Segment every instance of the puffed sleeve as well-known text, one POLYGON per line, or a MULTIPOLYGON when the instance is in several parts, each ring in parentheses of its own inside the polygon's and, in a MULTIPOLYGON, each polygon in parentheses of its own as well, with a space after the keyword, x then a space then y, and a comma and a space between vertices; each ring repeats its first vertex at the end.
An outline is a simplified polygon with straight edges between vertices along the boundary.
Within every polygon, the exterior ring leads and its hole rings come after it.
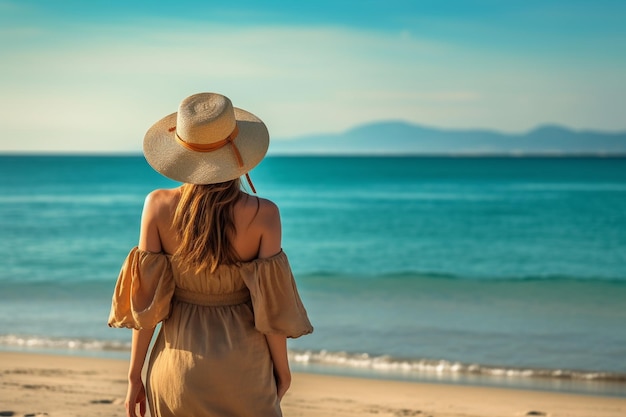
POLYGON ((293 338, 311 333, 313 329, 297 290, 296 285, 286 254, 282 252, 270 258, 259 259, 252 263, 252 267, 243 271, 243 279, 250 292, 254 313, 256 330, 266 334, 277 333, 293 338))
POLYGON ((108 323, 110 327, 124 327, 138 329, 153 328, 161 321, 168 317, 170 313, 171 300, 175 289, 175 285, 169 258, 163 254, 147 252, 134 247, 125 260, 120 272, 112 299, 112 304, 108 323))

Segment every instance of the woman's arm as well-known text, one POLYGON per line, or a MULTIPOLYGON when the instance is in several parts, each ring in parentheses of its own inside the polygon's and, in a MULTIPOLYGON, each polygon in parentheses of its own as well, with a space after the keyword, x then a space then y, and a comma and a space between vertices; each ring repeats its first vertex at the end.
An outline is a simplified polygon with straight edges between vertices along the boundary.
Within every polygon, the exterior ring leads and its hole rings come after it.
POLYGON ((142 370, 150 343, 154 332, 154 328, 150 329, 133 330, 132 340, 131 355, 128 377, 129 382, 125 404, 127 412, 127 416, 132 417, 137 417, 137 405, 139 405, 139 415, 143 417, 146 412, 146 395, 144 385, 142 379, 142 370))
MULTIPOLYGON (((280 252, 281 248, 282 229, 281 225, 280 214, 277 206, 270 201, 264 200, 263 205, 263 232, 260 245, 259 254, 259 258, 265 258, 273 256, 280 252)), ((285 335, 273 334, 265 334, 269 348, 271 357, 273 362, 275 379, 276 379, 278 397, 281 399, 287 391, 291 383, 291 375, 288 361, 286 339, 285 335)))
MULTIPOLYGON (((146 410, 146 397, 144 385, 142 379, 142 371, 150 344, 154 333, 154 328, 150 329, 133 330, 130 362, 128 376, 129 384, 125 403, 128 417, 137 417, 137 405, 139 405, 139 416, 145 416, 146 410)), ((162 249, 157 224, 157 215, 158 191, 147 195, 144 205, 141 222, 141 228, 139 242, 139 249, 151 252, 161 252, 162 249)))
POLYGON ((288 361, 286 341, 286 337, 278 334, 267 334, 266 337, 274 367, 274 373, 276 381, 278 397, 280 401, 289 388, 291 383, 291 374, 288 361))

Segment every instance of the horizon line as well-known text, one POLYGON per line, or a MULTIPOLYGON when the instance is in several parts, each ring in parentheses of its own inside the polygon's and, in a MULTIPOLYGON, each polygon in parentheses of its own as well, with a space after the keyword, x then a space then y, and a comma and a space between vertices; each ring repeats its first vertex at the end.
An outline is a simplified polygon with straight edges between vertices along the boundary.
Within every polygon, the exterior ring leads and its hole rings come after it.
MULTIPOLYGON (((392 152, 388 153, 378 152, 351 153, 345 152, 330 152, 326 153, 320 152, 268 152, 265 158, 277 157, 282 158, 299 158, 304 157, 327 158, 450 158, 626 158, 626 152, 574 152, 565 151, 561 152, 416 152, 402 153, 392 152)), ((0 158, 11 157, 117 157, 139 158, 145 156, 140 152, 128 152, 66 151, 0 151, 0 158)))

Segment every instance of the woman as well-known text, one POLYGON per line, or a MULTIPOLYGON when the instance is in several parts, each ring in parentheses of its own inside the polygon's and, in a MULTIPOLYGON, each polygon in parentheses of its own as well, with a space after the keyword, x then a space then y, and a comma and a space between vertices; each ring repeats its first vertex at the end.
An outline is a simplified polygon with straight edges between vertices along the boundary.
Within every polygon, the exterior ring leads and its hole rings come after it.
POLYGON ((247 173, 263 159, 269 144, 269 134, 262 121, 250 113, 234 107, 228 98, 214 93, 202 93, 184 99, 177 112, 162 119, 149 129, 144 140, 144 154, 150 165, 161 174, 184 184, 179 188, 156 190, 147 195, 142 216, 139 244, 130 253, 125 261, 116 285, 109 322, 109 326, 133 328, 132 344, 126 405, 128 416, 145 415, 147 398, 153 417, 250 416, 260 417, 281 416, 280 400, 289 387, 291 378, 287 357, 286 338, 308 334, 313 330, 298 294, 286 255, 281 249, 281 224, 278 209, 271 201, 248 195, 241 190, 239 177, 245 175, 254 191, 247 173), (162 326, 150 355, 145 388, 140 376, 155 327, 160 322, 162 326))

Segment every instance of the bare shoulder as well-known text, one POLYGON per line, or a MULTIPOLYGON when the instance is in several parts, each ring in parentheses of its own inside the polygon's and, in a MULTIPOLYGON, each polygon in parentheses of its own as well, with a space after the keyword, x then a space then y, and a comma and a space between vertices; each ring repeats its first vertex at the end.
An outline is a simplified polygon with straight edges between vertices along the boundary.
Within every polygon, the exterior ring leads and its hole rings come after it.
POLYGON ((145 199, 142 217, 144 222, 153 222, 163 227, 171 222, 172 217, 175 211, 180 197, 180 193, 178 189, 156 189, 148 194, 145 199))
POLYGON ((167 238, 167 232, 170 226, 172 213, 176 206, 176 202, 179 195, 177 189, 158 189, 151 192, 146 196, 143 209, 139 245, 140 249, 146 250, 152 252, 162 252, 160 251, 171 249, 171 243, 167 238), (162 238, 166 239, 163 242, 162 238))
POLYGON ((163 202, 167 201, 171 199, 180 193, 179 188, 174 188, 172 189, 156 189, 150 192, 146 197, 146 201, 157 202, 163 202))
POLYGON ((261 258, 265 258, 270 257, 278 253, 281 249, 281 236, 282 232, 280 215, 278 207, 275 203, 267 199, 259 199, 259 208, 256 222, 257 222, 260 228, 261 235, 260 244, 258 255, 261 258))
POLYGON ((259 203, 258 218, 261 224, 265 226, 273 227, 277 224, 280 225, 280 214, 278 206, 272 201, 268 199, 259 198, 259 203))
POLYGON ((157 189, 152 191, 146 196, 144 204, 144 210, 149 210, 158 213, 164 209, 168 209, 176 202, 179 195, 179 189, 175 188, 176 189, 157 189))

